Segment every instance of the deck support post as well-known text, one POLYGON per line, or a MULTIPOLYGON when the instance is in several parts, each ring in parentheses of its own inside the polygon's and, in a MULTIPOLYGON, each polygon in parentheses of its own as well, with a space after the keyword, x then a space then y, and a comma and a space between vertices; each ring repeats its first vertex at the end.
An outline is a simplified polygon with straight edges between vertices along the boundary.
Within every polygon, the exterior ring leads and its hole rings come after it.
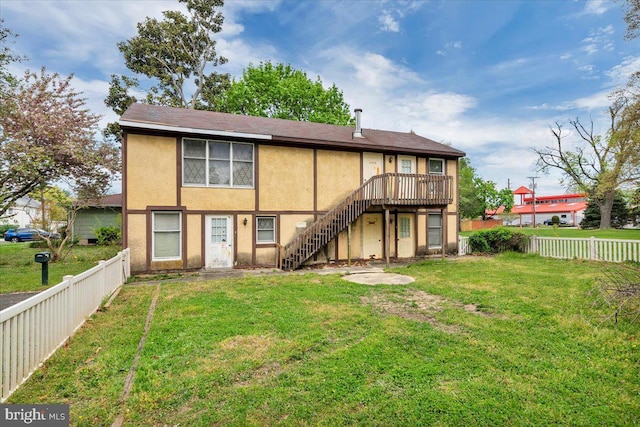
POLYGON ((351 224, 350 222, 347 226, 347 257, 348 267, 351 267, 351 224))
POLYGON ((441 207, 441 219, 442 223, 441 230, 441 259, 444 260, 445 258, 445 250, 447 244, 447 240, 445 238, 446 232, 447 234, 446 223, 447 225, 445 214, 445 209, 441 207))
POLYGON ((390 215, 389 208, 387 207, 386 206, 384 210, 385 214, 385 228, 386 232, 385 245, 385 251, 386 267, 389 268, 390 264, 390 236, 391 238, 390 231, 390 215))

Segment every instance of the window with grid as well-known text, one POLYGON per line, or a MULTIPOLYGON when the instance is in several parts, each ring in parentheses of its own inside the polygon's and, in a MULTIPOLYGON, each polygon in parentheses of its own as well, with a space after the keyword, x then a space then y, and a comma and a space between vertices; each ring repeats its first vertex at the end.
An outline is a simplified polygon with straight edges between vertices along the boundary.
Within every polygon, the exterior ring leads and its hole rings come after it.
POLYGON ((158 260, 177 259, 181 259, 181 212, 154 212, 152 220, 153 236, 153 259, 158 260))
POLYGON ((409 174, 412 173, 412 164, 411 160, 402 159, 401 162, 401 173, 405 173, 409 174))
POLYGON ((252 188, 254 181, 254 148, 253 144, 205 140, 185 138, 183 142, 183 184, 190 185, 221 187, 229 187, 252 188))
POLYGON ((400 219, 399 217, 399 237, 402 238, 409 238, 411 233, 410 232, 410 222, 411 224, 410 218, 405 217, 401 217, 400 219))
POLYGON ((442 214, 428 214, 428 238, 429 248, 438 248, 442 247, 442 214))
POLYGON ((211 243, 219 243, 226 242, 227 238, 227 222, 226 218, 211 218, 211 243))
POLYGON ((256 217, 257 224, 256 228, 257 232, 257 243, 275 243, 275 217, 256 217))
POLYGON ((444 175, 444 160, 442 159, 429 159, 429 174, 438 175, 444 175))

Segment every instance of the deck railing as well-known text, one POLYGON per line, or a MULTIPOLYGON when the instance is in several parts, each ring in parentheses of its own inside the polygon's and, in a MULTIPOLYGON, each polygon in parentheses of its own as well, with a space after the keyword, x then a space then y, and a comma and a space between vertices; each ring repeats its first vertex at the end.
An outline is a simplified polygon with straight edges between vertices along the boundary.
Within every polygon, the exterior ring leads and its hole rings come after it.
POLYGON ((387 173, 372 177, 350 194, 336 206, 305 229, 305 231, 285 246, 281 251, 280 264, 283 269, 295 269, 330 241, 363 213, 372 205, 405 206, 425 207, 430 206, 445 206, 453 202, 453 178, 449 176, 413 174, 387 173))
POLYGON ((64 276, 62 282, 24 301, 0 311, 0 401, 4 401, 83 324, 85 320, 99 308, 103 300, 126 282, 130 274, 130 249, 125 249, 109 260, 100 262, 97 266, 76 276, 64 276))

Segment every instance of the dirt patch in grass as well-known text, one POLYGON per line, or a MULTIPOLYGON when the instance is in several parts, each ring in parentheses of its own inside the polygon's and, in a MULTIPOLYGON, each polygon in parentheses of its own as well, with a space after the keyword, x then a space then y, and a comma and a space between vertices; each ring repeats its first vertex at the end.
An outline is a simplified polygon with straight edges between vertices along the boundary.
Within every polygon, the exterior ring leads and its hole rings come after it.
POLYGON ((436 314, 446 308, 450 307, 462 309, 470 313, 486 317, 490 316, 490 314, 480 311, 475 304, 468 304, 464 305, 458 302, 452 302, 440 296, 431 294, 420 290, 407 290, 407 292, 400 294, 386 294, 374 295, 367 297, 362 297, 361 301, 365 304, 373 306, 375 310, 381 313, 419 322, 425 322, 430 324, 439 330, 450 333, 457 333, 461 331, 460 326, 444 324, 437 320, 436 314))
POLYGON ((250 335, 248 336, 234 336, 226 339, 220 342, 220 347, 228 353, 232 354, 252 360, 254 359, 259 360, 265 356, 274 345, 276 339, 266 336, 262 336, 250 335))

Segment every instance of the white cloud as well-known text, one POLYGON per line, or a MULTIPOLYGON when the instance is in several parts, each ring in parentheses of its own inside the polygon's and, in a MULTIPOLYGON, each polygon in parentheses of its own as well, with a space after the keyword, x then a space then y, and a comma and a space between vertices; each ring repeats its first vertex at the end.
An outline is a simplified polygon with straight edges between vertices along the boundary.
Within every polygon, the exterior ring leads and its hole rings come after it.
POLYGON ((526 67, 533 61, 529 58, 519 58, 515 59, 501 62, 491 67, 491 71, 498 73, 502 73, 507 72, 512 73, 514 70, 526 67))
POLYGON ((597 53, 599 50, 597 45, 595 44, 587 44, 582 47, 581 50, 589 55, 591 55, 597 53))
POLYGON ((469 96, 461 94, 449 92, 440 93, 433 91, 434 92, 416 93, 398 100, 397 105, 395 109, 404 117, 413 119, 418 118, 426 121, 437 122, 448 122, 457 120, 467 111, 477 106, 477 100, 469 96))
POLYGON ((611 51, 615 48, 610 37, 614 32, 612 24, 605 27, 599 27, 590 31, 590 35, 581 41, 582 46, 581 50, 585 52, 589 55, 599 52, 600 50, 611 51))
POLYGON ((611 3, 605 0, 589 0, 585 5, 583 12, 584 14, 603 15, 611 5, 611 3))
POLYGON ((615 66, 609 71, 606 74, 610 79, 613 86, 620 87, 625 86, 630 76, 634 73, 640 70, 640 56, 628 56, 619 64, 615 66))
POLYGON ((378 23, 380 24, 382 31, 389 32, 399 32, 399 22, 395 19, 393 17, 390 12, 384 10, 382 14, 378 18, 378 23))
POLYGON ((462 47, 462 42, 460 41, 451 41, 453 42, 449 42, 445 43, 444 49, 440 49, 436 51, 436 54, 443 56, 446 56, 448 52, 452 51, 454 49, 461 49, 462 47))
POLYGON ((417 73, 379 54, 368 52, 360 52, 348 46, 343 45, 319 53, 318 62, 322 64, 322 70, 319 74, 329 77, 330 81, 341 82, 359 87, 368 91, 385 92, 410 84, 423 84, 424 82, 417 73))

